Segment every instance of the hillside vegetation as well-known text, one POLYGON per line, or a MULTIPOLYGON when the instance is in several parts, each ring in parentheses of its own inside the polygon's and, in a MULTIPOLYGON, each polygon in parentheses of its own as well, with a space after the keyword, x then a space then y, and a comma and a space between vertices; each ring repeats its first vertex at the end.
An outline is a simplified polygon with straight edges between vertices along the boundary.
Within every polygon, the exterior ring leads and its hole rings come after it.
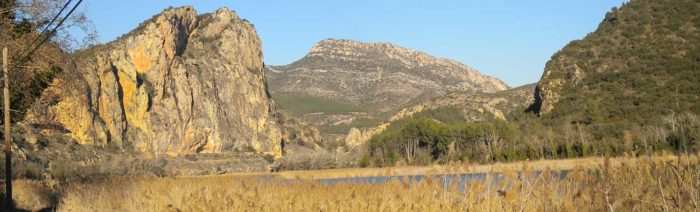
POLYGON ((693 0, 634 0, 618 9, 614 8, 606 16, 596 31, 586 36, 583 40, 573 41, 552 57, 538 86, 537 102, 532 109, 543 114, 552 119, 563 119, 590 124, 611 124, 622 126, 632 123, 641 124, 656 124, 662 115, 687 112, 700 113, 700 40, 700 2, 693 0))
POLYGON ((296 93, 284 93, 275 98, 275 102, 292 112, 299 114, 316 113, 337 114, 351 112, 365 112, 367 109, 351 103, 336 101, 329 99, 296 93))
POLYGON ((700 2, 688 0, 669 1, 634 0, 608 13, 597 30, 582 40, 574 41, 555 54, 547 64, 544 74, 535 91, 535 102, 527 110, 538 115, 523 113, 525 107, 510 113, 505 120, 487 120, 475 123, 457 122, 448 117, 458 117, 453 110, 436 111, 428 116, 414 118, 394 125, 393 129, 374 137, 367 146, 367 155, 363 160, 364 165, 390 166, 400 162, 414 164, 445 163, 452 160, 503 161, 544 158, 564 158, 597 155, 641 154, 665 150, 684 152, 695 152, 700 146, 700 63, 700 2))
POLYGON ((696 151, 700 142, 698 116, 700 112, 700 22, 700 2, 692 0, 634 0, 619 8, 615 8, 607 14, 597 30, 582 40, 572 42, 554 56, 545 69, 543 77, 538 86, 536 101, 532 108, 541 114, 544 122, 549 125, 573 124, 581 126, 591 133, 593 140, 613 145, 626 142, 634 142, 635 146, 652 145, 656 148, 663 148, 661 144, 654 143, 663 139, 670 147, 683 151, 696 151), (558 97, 558 102, 541 93, 548 93, 558 97), (551 85, 558 82, 564 82, 560 88, 551 85), (551 107, 547 107, 548 101, 551 107))

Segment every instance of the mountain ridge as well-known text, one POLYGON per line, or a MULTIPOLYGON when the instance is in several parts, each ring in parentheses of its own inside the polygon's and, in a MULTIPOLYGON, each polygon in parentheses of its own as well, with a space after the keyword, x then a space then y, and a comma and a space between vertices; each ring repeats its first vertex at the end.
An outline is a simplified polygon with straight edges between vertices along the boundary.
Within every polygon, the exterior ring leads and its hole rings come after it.
MULTIPOLYGON (((267 66, 266 71, 268 83, 272 97, 280 106, 303 114, 313 123, 327 127, 340 123, 344 126, 352 126, 362 122, 380 123, 384 117, 403 108, 446 93, 464 90, 472 90, 489 93, 508 89, 506 84, 494 77, 485 75, 468 66, 456 61, 443 58, 434 57, 423 52, 402 47, 386 42, 363 42, 344 39, 324 39, 313 45, 304 57, 287 65, 275 66, 267 66), (346 105, 340 110, 333 108, 322 108, 330 104, 339 106, 346 105), (309 105, 320 104, 316 111, 308 111, 309 105), (306 99, 305 105, 295 103, 295 99, 306 99)), ((350 127, 341 127, 339 132, 344 133, 350 127)))
MULTIPOLYGON (((485 75, 484 74, 469 66, 461 62, 444 57, 434 56, 426 52, 420 50, 404 47, 388 42, 366 42, 340 38, 327 38, 318 42, 311 47, 306 56, 322 56, 335 46, 346 44, 363 45, 369 46, 371 48, 382 48, 391 49, 395 52, 399 52, 406 58, 418 59, 420 61, 411 61, 414 62, 412 66, 418 66, 422 63, 437 61, 447 63, 451 63, 452 65, 464 67, 467 70, 476 72, 481 75, 485 75), (331 49, 327 47, 331 45, 331 49)), ((281 67, 295 64, 293 62, 286 65, 270 65, 273 67, 281 67)), ((500 81, 497 77, 487 76, 485 77, 500 81)), ((337 52, 329 51, 333 54, 337 52)), ((505 85, 502 81, 499 83, 505 85)))
POLYGON ((270 65, 269 67, 273 70, 290 67, 294 67, 308 57, 327 57, 352 62, 373 62, 370 60, 384 59, 386 58, 364 58, 368 56, 377 56, 370 53, 385 54, 380 56, 397 60, 404 66, 408 68, 414 68, 422 66, 431 65, 455 66, 464 69, 469 75, 469 77, 482 78, 494 84, 492 88, 484 89, 487 93, 493 90, 505 90, 511 88, 496 77, 486 75, 471 67, 461 62, 447 58, 433 56, 425 52, 419 50, 403 47, 387 42, 364 42, 347 39, 329 38, 320 41, 313 45, 302 59, 298 60, 286 65, 270 65))

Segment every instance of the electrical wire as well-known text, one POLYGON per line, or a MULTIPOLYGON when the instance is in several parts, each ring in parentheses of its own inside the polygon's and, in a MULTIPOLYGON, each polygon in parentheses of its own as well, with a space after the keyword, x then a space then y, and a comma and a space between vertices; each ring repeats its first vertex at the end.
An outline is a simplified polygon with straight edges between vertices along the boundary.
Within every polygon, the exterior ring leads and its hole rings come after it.
MULTIPOLYGON (((51 26, 65 10, 70 4, 72 1, 73 0, 68 0, 68 1, 61 9, 52 19, 41 32, 28 46, 30 47, 34 45, 42 36, 44 36, 47 31, 51 26)), ((24 55, 26 50, 30 49, 28 48, 20 54, 18 55, 24 55)))
POLYGON ((59 28, 65 21, 77 8, 82 2, 84 0, 79 0, 71 9, 55 26, 48 34, 44 35, 40 42, 34 47, 32 48, 32 46, 28 46, 28 49, 31 49, 27 54, 23 56, 21 55, 20 59, 11 62, 11 64, 10 68, 13 68, 19 64, 23 63, 31 57, 33 53, 41 47, 48 39, 54 35, 59 28))

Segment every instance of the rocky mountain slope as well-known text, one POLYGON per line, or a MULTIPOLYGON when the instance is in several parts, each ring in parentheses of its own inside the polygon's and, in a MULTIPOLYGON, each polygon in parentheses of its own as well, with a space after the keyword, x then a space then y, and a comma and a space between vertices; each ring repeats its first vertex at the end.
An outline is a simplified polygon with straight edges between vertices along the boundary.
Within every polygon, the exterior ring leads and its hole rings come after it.
POLYGON ((452 92, 409 107, 407 107, 394 114, 386 121, 374 127, 368 128, 352 128, 348 134, 344 139, 347 145, 353 147, 361 146, 373 136, 385 131, 392 124, 416 117, 426 117, 435 119, 439 117, 459 122, 468 123, 482 121, 486 121, 492 119, 504 119, 506 114, 518 109, 522 109, 534 100, 532 94, 536 84, 531 84, 493 93, 486 93, 475 91, 464 91, 452 92))
POLYGON ((700 89, 700 13, 700 2, 695 0, 633 0, 619 8, 615 8, 608 13, 595 32, 591 33, 581 40, 573 41, 553 56, 546 66, 535 93, 535 100, 529 110, 558 119, 568 119, 589 124, 627 121, 638 124, 646 123, 663 115, 687 112, 700 113, 700 99, 697 94, 700 89))
POLYGON ((66 133, 81 144, 130 148, 149 155, 179 155, 195 153, 215 153, 252 150, 281 157, 280 143, 282 136, 272 103, 266 90, 261 43, 253 26, 246 20, 242 20, 231 10, 224 8, 210 14, 198 15, 191 6, 168 9, 143 23, 136 29, 113 42, 78 52, 75 57, 79 58, 75 70, 67 71, 57 78, 45 92, 36 106, 30 110, 25 122, 33 127, 41 129, 42 133, 66 133))
POLYGON ((291 64, 283 66, 270 66, 267 71, 270 92, 277 103, 293 112, 302 114, 315 125, 320 126, 327 132, 338 133, 345 133, 349 127, 372 123, 379 123, 388 115, 408 106, 454 91, 475 91, 490 93, 504 90, 509 87, 496 78, 484 75, 465 65, 455 61, 435 57, 388 43, 365 43, 348 40, 327 39, 316 44, 305 57, 291 64), (336 130, 332 130, 334 126, 342 126, 336 130))

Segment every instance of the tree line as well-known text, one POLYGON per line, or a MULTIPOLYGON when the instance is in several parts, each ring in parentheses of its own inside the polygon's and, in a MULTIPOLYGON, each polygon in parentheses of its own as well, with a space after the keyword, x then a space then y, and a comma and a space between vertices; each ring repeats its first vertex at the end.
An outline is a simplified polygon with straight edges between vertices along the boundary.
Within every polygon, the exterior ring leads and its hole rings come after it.
POLYGON ((611 124, 588 124, 545 119, 518 111, 509 115, 509 121, 497 119, 475 123, 459 123, 447 124, 431 117, 416 118, 397 123, 388 130, 375 136, 367 143, 365 156, 360 163, 364 166, 393 166, 399 164, 415 165, 442 164, 453 162, 471 162, 484 163, 542 159, 555 159, 597 156, 640 155, 663 151, 682 152, 693 152, 699 150, 700 136, 700 117, 694 113, 682 113, 664 116, 655 125, 641 125, 631 124, 623 126, 611 124))

